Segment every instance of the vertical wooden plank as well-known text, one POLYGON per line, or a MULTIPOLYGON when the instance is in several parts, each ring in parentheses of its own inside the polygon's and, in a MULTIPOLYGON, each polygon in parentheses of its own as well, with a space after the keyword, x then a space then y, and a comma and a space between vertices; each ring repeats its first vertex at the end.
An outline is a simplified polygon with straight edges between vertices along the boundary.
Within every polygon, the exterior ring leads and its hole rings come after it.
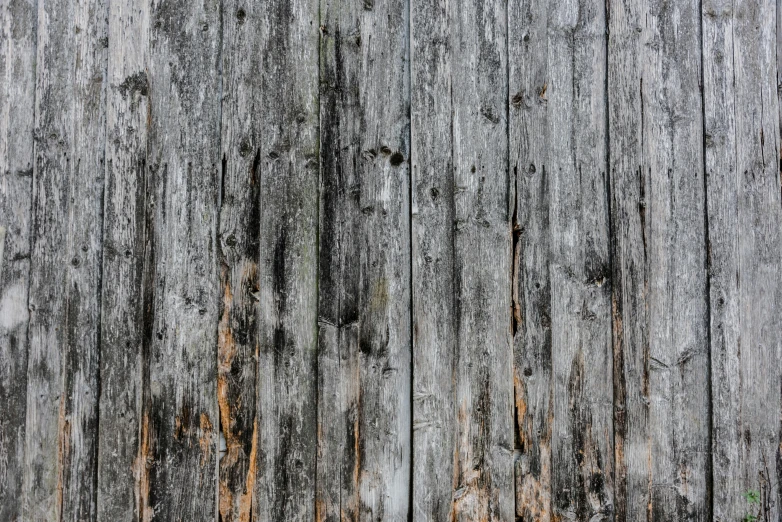
POLYGON ((408 517, 411 449, 410 375, 411 363, 410 294, 408 5, 405 1, 346 3, 336 0, 321 1, 321 112, 320 159, 321 163, 319 325, 317 516, 322 520, 404 520, 408 517))
POLYGON ((611 362, 611 325, 606 113, 606 29, 605 6, 587 1, 572 5, 568 2, 553 1, 550 5, 548 28, 548 76, 544 96, 548 111, 546 180, 549 192, 549 288, 551 303, 552 422, 551 465, 552 517, 556 519, 590 520, 596 518, 610 519, 613 514, 613 398, 611 362))
POLYGON ((149 107, 147 69, 149 25, 149 3, 145 0, 129 2, 112 2, 109 6, 106 137, 106 181, 104 198, 103 269, 102 305, 100 375, 101 380, 99 436, 97 511, 99 520, 147 520, 151 514, 142 512, 148 492, 147 456, 141 443, 145 330, 145 296, 143 281, 147 235, 147 216, 152 213, 147 195, 154 187, 147 187, 146 167, 147 129, 149 107))
POLYGON ((453 506, 453 520, 510 520, 514 515, 513 472, 513 395, 511 329, 511 242, 508 163, 507 91, 507 9, 504 1, 469 1, 451 3, 451 44, 454 50, 452 85, 453 118, 452 122, 455 214, 454 227, 454 285, 458 342, 455 397, 457 416, 453 506))
POLYGON ((646 244, 647 232, 645 195, 648 191, 647 169, 643 165, 643 141, 641 113, 641 64, 642 0, 609 4, 608 79, 609 143, 610 156, 612 292, 615 464, 615 520, 649 520, 648 507, 651 502, 651 457, 648 436, 648 310, 645 297, 648 286, 646 244))
POLYGON ((709 327, 704 174, 699 1, 691 0, 677 3, 651 2, 645 8, 641 33, 643 53, 640 93, 644 169, 648 174, 649 191, 644 194, 638 211, 644 210, 645 230, 642 240, 648 264, 646 298, 648 314, 648 351, 644 362, 647 379, 652 483, 650 514, 652 520, 712 520, 709 493, 710 458, 709 327))
POLYGON ((14 521, 21 517, 25 438, 28 308, 30 261, 35 73, 36 33, 36 4, 31 0, 3 2, 0 14, 0 79, 0 191, 0 280, 0 402, 3 406, 0 410, 0 519, 14 521))
POLYGON ((550 211, 548 156, 548 39, 549 5, 547 1, 510 0, 508 4, 509 88, 509 161, 513 196, 512 231, 512 329, 514 352, 514 402, 515 496, 516 516, 525 522, 534 520, 544 522, 551 520, 551 496, 552 376, 551 288, 549 275, 550 211))
POLYGON ((452 48, 450 40, 451 25, 449 3, 442 0, 412 0, 411 5, 411 116, 412 214, 413 394, 413 520, 447 520, 451 511, 453 484, 456 415, 454 388, 454 372, 456 368, 456 315, 454 289, 454 180, 452 156, 452 135, 451 72, 452 48))
POLYGON ((614 363, 617 517, 638 520, 710 520, 709 491, 709 373, 705 225, 700 79, 698 3, 690 2, 675 4, 642 1, 611 5, 609 49, 609 95, 613 254, 614 363))
POLYGON ((33 236, 29 301, 30 309, 26 448, 23 492, 25 520, 90 520, 95 518, 95 483, 97 444, 98 360, 100 277, 101 272, 102 196, 104 169, 105 96, 104 85, 107 50, 107 3, 101 0, 65 1, 39 3, 35 124, 36 136, 33 181, 33 236))
POLYGON ((261 184, 259 141, 262 133, 259 123, 262 117, 260 88, 262 32, 260 4, 229 0, 223 5, 222 92, 222 176, 220 190, 218 253, 222 297, 218 333, 218 368, 217 387, 221 449, 219 465, 219 517, 226 522, 251 520, 255 481, 258 474, 257 461, 258 440, 256 411, 258 368, 258 302, 260 287, 258 272, 261 250, 260 240, 261 184))
POLYGON ((779 158, 779 113, 776 86, 776 2, 730 2, 706 0, 702 7, 704 74, 705 134, 710 265, 713 419, 713 499, 715 520, 736 520, 752 514, 760 520, 779 520, 780 514, 780 412, 782 330, 778 329, 782 301, 781 218, 779 158), (751 489, 760 492, 760 505, 750 504, 743 495, 751 489))
POLYGON ((151 337, 148 360, 149 385, 142 425, 142 446, 149 445, 149 494, 141 511, 153 510, 159 520, 212 520, 216 513, 216 446, 218 419, 216 380, 217 368, 218 283, 216 234, 220 180, 220 3, 216 0, 194 3, 181 0, 152 0, 150 9, 149 96, 148 166, 154 207, 150 253, 150 291, 149 306, 151 337))
MULTIPOLYGON (((317 352, 318 193, 319 53, 319 0, 272 0, 258 13, 262 22, 263 45, 262 96, 259 109, 260 132, 256 137, 261 192, 260 231, 261 262, 259 271, 261 316, 260 335, 258 417, 260 436, 260 474, 257 487, 257 520, 311 521, 315 519, 317 437, 317 352)), ((384 475, 382 480, 392 480, 394 474, 384 475)))

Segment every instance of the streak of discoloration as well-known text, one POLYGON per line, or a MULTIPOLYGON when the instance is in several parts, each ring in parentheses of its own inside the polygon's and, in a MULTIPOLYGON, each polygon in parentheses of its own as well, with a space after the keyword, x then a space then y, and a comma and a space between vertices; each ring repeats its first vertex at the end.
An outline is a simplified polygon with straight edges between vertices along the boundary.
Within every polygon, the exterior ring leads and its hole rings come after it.
POLYGON ((213 426, 207 414, 202 412, 200 416, 200 424, 199 443, 201 450, 202 459, 201 460, 201 465, 204 466, 209 461, 211 454, 211 450, 213 442, 213 426))
POLYGON ((148 414, 145 412, 142 419, 139 448, 138 453, 133 466, 133 470, 135 481, 135 488, 136 510, 138 514, 140 522, 150 522, 154 515, 154 510, 150 503, 150 470, 153 460, 148 414))
POLYGON ((245 491, 241 496, 239 502, 239 522, 251 522, 252 516, 253 495, 257 472, 257 463, 258 457, 257 453, 259 436, 258 431, 258 421, 256 417, 253 425, 252 444, 249 459, 249 465, 247 470, 245 491))

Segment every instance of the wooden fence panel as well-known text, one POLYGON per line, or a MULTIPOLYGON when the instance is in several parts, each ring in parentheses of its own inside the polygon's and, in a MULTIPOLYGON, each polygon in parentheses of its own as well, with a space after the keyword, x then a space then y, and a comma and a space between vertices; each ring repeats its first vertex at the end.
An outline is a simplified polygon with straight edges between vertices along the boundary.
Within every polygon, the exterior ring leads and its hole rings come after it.
POLYGON ((624 1, 508 0, 258 0, 6 0, 0 4, 0 466, 0 519, 12 521, 192 520, 237 521, 578 521, 780 520, 782 501, 782 165, 780 146, 780 13, 776 0, 624 1))

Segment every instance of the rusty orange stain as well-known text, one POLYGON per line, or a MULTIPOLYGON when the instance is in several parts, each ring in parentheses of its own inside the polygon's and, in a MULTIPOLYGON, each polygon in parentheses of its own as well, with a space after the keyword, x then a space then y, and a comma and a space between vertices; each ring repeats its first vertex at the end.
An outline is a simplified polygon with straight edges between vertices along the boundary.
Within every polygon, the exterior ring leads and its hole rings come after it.
POLYGON ((257 457, 258 435, 258 423, 256 418, 253 425, 253 430, 251 450, 246 480, 245 492, 241 496, 239 502, 239 522, 250 522, 251 518, 253 495, 257 471, 257 457))
POLYGON ((152 520, 154 513, 153 508, 149 505, 150 483, 149 470, 152 459, 149 429, 149 420, 147 412, 143 414, 141 429, 141 438, 137 455, 133 465, 133 471, 135 478, 135 494, 137 511, 141 522, 147 522, 152 520))

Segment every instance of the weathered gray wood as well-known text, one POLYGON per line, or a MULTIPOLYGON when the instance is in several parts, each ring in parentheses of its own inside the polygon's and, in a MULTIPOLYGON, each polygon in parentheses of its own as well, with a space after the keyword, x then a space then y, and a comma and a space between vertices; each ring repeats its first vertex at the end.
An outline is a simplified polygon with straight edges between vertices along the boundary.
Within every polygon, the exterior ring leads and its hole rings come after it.
POLYGON ((103 259, 103 276, 107 284, 102 285, 99 423, 98 441, 97 516, 99 520, 133 521, 148 520, 152 514, 147 501, 149 492, 148 443, 142 445, 142 426, 149 426, 142 418, 143 389, 145 385, 144 362, 149 333, 144 327, 149 316, 145 311, 150 296, 143 285, 146 254, 148 217, 154 213, 148 195, 154 188, 147 185, 146 147, 149 109, 147 68, 149 27, 149 1, 136 0, 131 2, 112 2, 109 7, 106 130, 106 176, 104 200, 103 259))
POLYGON ((0 187, 0 319, 0 425, 0 520, 17 521, 21 515, 22 499, 21 492, 24 469, 26 399, 28 304, 30 261, 35 73, 37 22, 36 5, 30 0, 3 3, 0 7, 0 78, 0 187))
POLYGON ((224 522, 250 521, 257 477, 258 419, 256 415, 259 340, 258 331, 259 262, 261 258, 260 232, 261 198, 262 194, 259 141, 263 132, 261 128, 261 55, 262 33, 260 4, 230 1, 223 3, 222 70, 222 174, 220 190, 218 249, 221 291, 221 307, 218 331, 218 364, 217 387, 220 420, 221 448, 219 467, 219 516, 224 522))
POLYGON ((513 395, 511 329, 511 242, 508 163, 507 81, 507 17, 505 1, 467 1, 450 3, 452 62, 452 119, 455 216, 454 223, 454 289, 458 340, 455 371, 456 445, 454 464, 453 520, 511 520, 514 514, 513 467, 513 395))
POLYGON ((412 0, 410 4, 411 28, 411 73, 412 265, 413 365, 413 433, 412 520, 447 520, 452 509, 456 414, 453 377, 456 366, 456 315, 454 289, 454 229, 455 211, 451 124, 452 118, 451 65, 453 50, 450 38, 451 25, 449 3, 442 0, 412 0))
POLYGON ((90 520, 95 518, 95 474, 96 468, 101 252, 104 163, 106 38, 107 34, 107 3, 93 0, 80 2, 56 1, 39 4, 35 125, 36 138, 33 178, 33 204, 29 302, 30 312, 25 462, 23 492, 23 520, 90 520))
POLYGON ((141 447, 149 462, 149 493, 141 509, 144 514, 152 510, 156 520, 209 520, 216 515, 216 443, 219 424, 217 401, 217 330, 220 298, 216 238, 221 165, 220 148, 220 80, 219 67, 221 23, 220 4, 217 0, 193 3, 182 0, 153 0, 150 9, 150 41, 148 75, 149 117, 147 175, 153 212, 150 219, 145 286, 149 285, 145 314, 152 314, 143 327, 149 330, 143 371, 149 374, 142 421, 141 447))
POLYGON ((674 4, 642 1, 612 5, 608 54, 613 254, 613 286, 617 517, 635 520, 709 520, 709 358, 703 165, 698 6, 697 1, 674 4))
MULTIPOLYGON (((648 379, 649 416, 652 488, 650 514, 652 521, 712 520, 709 497, 710 450, 708 304, 702 97, 700 92, 701 78, 699 1, 691 0, 672 4, 651 1, 643 14, 642 49, 641 119, 643 142, 643 168, 648 171, 649 188, 640 204, 645 205, 645 235, 644 251, 648 261, 646 304, 648 312, 648 359, 644 361, 648 379)), ((634 386, 644 386, 636 380, 634 386)))
POLYGON ((259 112, 260 132, 256 137, 261 192, 259 277, 261 313, 258 410, 261 462, 257 465, 262 472, 256 482, 257 506, 253 513, 256 520, 310 521, 315 519, 317 438, 317 320, 319 137, 319 55, 318 0, 272 0, 256 13, 261 19, 263 68, 259 112))
POLYGON ((516 515, 521 521, 551 521, 551 496, 552 376, 551 288, 549 275, 550 217, 549 175, 546 169, 548 158, 548 38, 549 4, 545 1, 512 0, 508 3, 509 107, 509 160, 513 209, 511 217, 512 248, 511 327, 514 343, 514 399, 515 497, 516 515))
POLYGON ((704 77, 705 137, 710 265, 713 419, 713 492, 714 520, 726 521, 740 519, 749 514, 758 516, 758 520, 778 520, 780 516, 780 410, 782 330, 778 327, 782 301, 781 218, 779 158, 779 112, 776 85, 776 10, 775 1, 745 2, 707 1, 702 6, 704 77), (742 495, 749 490, 760 491, 760 506, 752 506, 742 495))
POLYGON ((611 362, 611 324, 606 115, 606 29, 605 6, 586 1, 571 6, 568 2, 551 1, 548 28, 548 76, 543 97, 548 111, 547 162, 543 167, 549 191, 549 286, 551 313, 552 414, 551 467, 552 516, 554 520, 569 519, 582 520, 611 519, 613 514, 613 398, 611 362))
POLYGON ((321 189, 320 210, 318 412, 317 515, 320 520, 407 520, 410 494, 411 430, 411 377, 410 270, 408 5, 402 1, 383 3, 370 0, 353 4, 325 0, 321 1, 320 138, 321 189))

